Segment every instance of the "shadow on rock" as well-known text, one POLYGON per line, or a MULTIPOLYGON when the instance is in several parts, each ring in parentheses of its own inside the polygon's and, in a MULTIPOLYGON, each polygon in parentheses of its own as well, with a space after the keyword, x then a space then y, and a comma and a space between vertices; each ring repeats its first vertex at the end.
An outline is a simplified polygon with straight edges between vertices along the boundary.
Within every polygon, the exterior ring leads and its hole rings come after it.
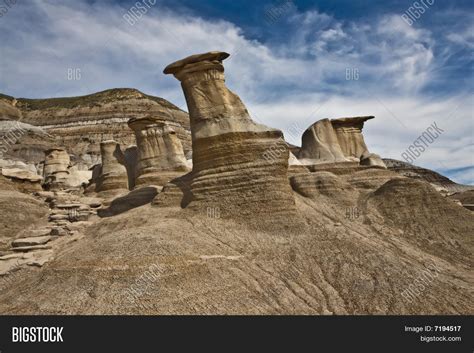
POLYGON ((151 202, 155 197, 158 193, 158 189, 156 187, 149 186, 138 189, 132 191, 126 195, 118 198, 112 201, 109 207, 105 209, 98 210, 98 216, 103 218, 108 217, 114 216, 125 212, 131 209, 142 206, 151 202))

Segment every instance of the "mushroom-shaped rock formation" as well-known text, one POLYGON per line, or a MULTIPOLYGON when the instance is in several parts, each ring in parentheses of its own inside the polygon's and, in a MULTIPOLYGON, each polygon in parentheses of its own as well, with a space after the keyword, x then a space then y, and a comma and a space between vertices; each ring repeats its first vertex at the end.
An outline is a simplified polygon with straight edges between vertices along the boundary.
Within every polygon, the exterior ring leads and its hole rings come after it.
POLYGON ((346 162, 348 161, 343 152, 339 143, 339 141, 335 131, 329 119, 324 119, 318 121, 312 125, 303 133, 302 140, 302 146, 299 153, 299 159, 305 164, 329 163, 346 162))
POLYGON ((375 118, 372 116, 363 116, 361 117, 348 117, 329 120, 329 119, 319 120, 308 128, 304 133, 302 139, 302 145, 298 156, 304 165, 314 165, 330 163, 354 167, 354 164, 365 166, 386 168, 385 164, 378 155, 370 153, 365 143, 362 131, 365 121, 375 118))
POLYGON ((169 181, 189 171, 182 144, 173 128, 165 121, 157 117, 146 117, 144 118, 132 118, 128 123, 129 127, 135 132, 138 150, 138 160, 136 170, 135 186, 150 185, 164 185, 169 181))
POLYGON ((177 186, 189 191, 188 199, 194 207, 219 207, 221 217, 255 215, 265 213, 273 219, 280 213, 295 212, 295 203, 287 176, 289 152, 281 131, 255 123, 251 118, 245 106, 238 96, 229 90, 225 84, 224 69, 222 61, 230 55, 223 52, 211 52, 203 54, 194 55, 169 65, 164 70, 164 74, 173 74, 181 83, 189 110, 193 152, 193 169, 188 187, 177 186), (266 152, 277 146, 280 152, 271 158, 264 158, 266 152))
POLYGON ((338 142, 345 157, 353 157, 359 159, 368 150, 363 137, 362 131, 365 121, 375 118, 373 116, 365 116, 361 117, 355 117, 332 119, 331 122, 337 137, 338 142))
POLYGON ((97 192, 112 190, 118 190, 123 189, 128 190, 128 179, 124 155, 121 150, 119 145, 116 141, 109 140, 101 142, 100 146, 102 162, 100 174, 97 182, 96 189, 97 192))

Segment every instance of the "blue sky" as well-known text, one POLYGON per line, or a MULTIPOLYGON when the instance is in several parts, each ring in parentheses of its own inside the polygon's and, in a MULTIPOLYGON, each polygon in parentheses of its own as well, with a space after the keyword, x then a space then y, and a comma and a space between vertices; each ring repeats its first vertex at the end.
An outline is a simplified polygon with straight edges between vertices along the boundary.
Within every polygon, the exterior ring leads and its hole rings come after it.
MULTIPOLYGON (((0 92, 19 97, 35 98, 80 95, 116 87, 132 87, 167 99, 186 110, 186 106, 179 83, 172 77, 163 75, 162 70, 167 64, 188 55, 213 50, 224 50, 232 55, 225 63, 228 86, 241 96, 255 120, 283 130, 289 143, 300 144, 301 133, 312 123, 320 119, 362 115, 375 115, 376 119, 367 123, 364 132, 370 150, 385 157, 399 159, 408 146, 434 122, 445 131, 414 163, 440 172, 459 182, 474 184, 473 50, 474 46, 473 1, 424 0, 424 13, 410 26, 401 18, 414 2, 397 0, 387 1, 233 1, 157 0, 132 26, 123 18, 137 1, 73 1, 31 0, 16 2, 0 19, 0 92), (67 80, 67 72, 71 69, 81 69, 81 80, 67 80), (269 20, 268 13, 273 13, 273 20, 269 20)), ((150 4, 155 0, 141 0, 150 4)))

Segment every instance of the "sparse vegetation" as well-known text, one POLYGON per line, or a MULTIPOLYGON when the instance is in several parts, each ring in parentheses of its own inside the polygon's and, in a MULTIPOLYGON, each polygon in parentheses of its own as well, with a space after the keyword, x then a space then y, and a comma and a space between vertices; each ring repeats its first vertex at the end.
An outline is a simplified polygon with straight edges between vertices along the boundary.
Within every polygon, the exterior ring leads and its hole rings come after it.
MULTIPOLYGON (((106 103, 133 98, 138 99, 149 99, 158 103, 170 109, 179 110, 179 108, 162 98, 157 97, 145 94, 136 89, 126 88, 115 88, 83 96, 65 97, 41 99, 18 98, 17 107, 23 110, 35 110, 72 108, 76 108, 82 106, 100 106, 106 103)), ((12 100, 15 98, 13 97, 2 94, 0 94, 0 98, 12 100)))

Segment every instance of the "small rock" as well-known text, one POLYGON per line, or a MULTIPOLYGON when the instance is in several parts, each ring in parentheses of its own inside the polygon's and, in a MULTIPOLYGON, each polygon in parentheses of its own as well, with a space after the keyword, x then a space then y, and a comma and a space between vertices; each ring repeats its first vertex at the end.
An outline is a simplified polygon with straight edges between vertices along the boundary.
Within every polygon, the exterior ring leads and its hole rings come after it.
POLYGON ((55 207, 61 209, 78 208, 83 205, 77 203, 73 203, 75 204, 59 204, 55 205, 55 207))
POLYGON ((46 228, 42 229, 29 230, 27 233, 27 236, 23 238, 37 237, 41 237, 46 236, 50 234, 50 229, 46 228))
POLYGON ((68 233, 65 228, 60 227, 56 227, 52 229, 51 228, 51 233, 49 233, 53 236, 63 236, 68 235, 68 233))
POLYGON ((65 214, 52 214, 54 215, 50 215, 49 218, 50 221, 64 220, 68 220, 69 218, 69 216, 65 214))
POLYGON ((34 193, 35 196, 39 196, 47 199, 51 198, 52 200, 54 197, 54 192, 48 191, 39 191, 34 193))
POLYGON ((12 247, 16 248, 19 247, 32 246, 45 244, 51 240, 51 236, 36 236, 38 237, 21 238, 17 239, 12 242, 12 247))
POLYGON ((17 258, 18 259, 20 259, 24 256, 21 254, 14 253, 10 254, 4 255, 0 257, 0 260, 3 261, 9 260, 17 258))
POLYGON ((17 247, 12 248, 13 251, 24 252, 26 252, 36 250, 42 250, 51 249, 53 248, 49 245, 37 245, 33 246, 29 246, 17 247))

